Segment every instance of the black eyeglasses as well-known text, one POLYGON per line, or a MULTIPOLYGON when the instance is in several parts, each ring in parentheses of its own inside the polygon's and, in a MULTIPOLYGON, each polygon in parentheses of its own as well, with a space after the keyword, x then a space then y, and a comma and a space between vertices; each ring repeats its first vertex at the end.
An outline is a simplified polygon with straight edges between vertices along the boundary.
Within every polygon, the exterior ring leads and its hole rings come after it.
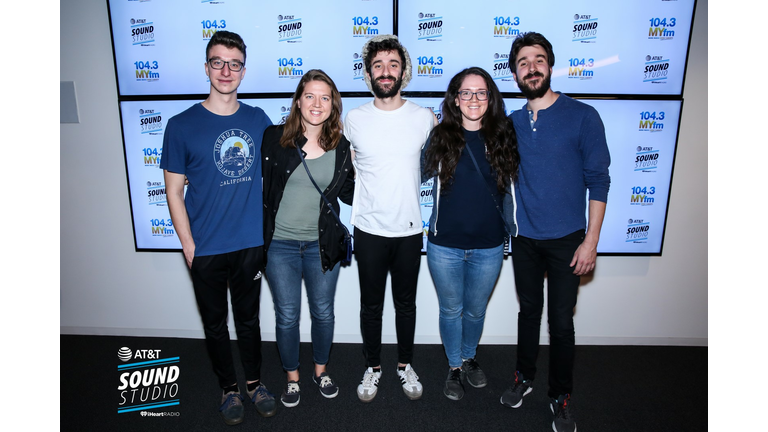
POLYGON ((208 60, 209 65, 214 69, 219 70, 223 69, 226 63, 230 71, 235 72, 239 72, 244 67, 244 63, 237 60, 225 61, 217 58, 213 58, 208 60))
POLYGON ((473 95, 477 96, 478 101, 484 101, 488 99, 488 90, 481 90, 477 92, 472 92, 468 90, 460 90, 459 93, 459 98, 464 101, 470 101, 473 95))

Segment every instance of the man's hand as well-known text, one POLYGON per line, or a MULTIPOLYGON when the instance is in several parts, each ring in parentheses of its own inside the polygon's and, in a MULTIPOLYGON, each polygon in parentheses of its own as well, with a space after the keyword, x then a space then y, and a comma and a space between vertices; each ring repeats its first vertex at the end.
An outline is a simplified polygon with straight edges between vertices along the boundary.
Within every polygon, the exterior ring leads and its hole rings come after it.
POLYGON ((191 270, 192 261, 194 257, 196 247, 193 239, 191 233, 189 220, 184 201, 184 186, 188 181, 185 175, 171 172, 164 170, 164 176, 166 188, 166 196, 170 214, 177 236, 180 241, 187 265, 191 270))
POLYGON ((191 268, 192 262, 194 258, 195 244, 194 246, 194 242, 192 245, 186 248, 182 248, 188 268, 192 269, 191 268))
POLYGON ((592 243, 589 239, 585 239, 577 249, 569 266, 574 268, 573 274, 580 276, 587 274, 595 268, 596 258, 596 243, 592 243))
POLYGON ((594 270, 596 261, 596 248, 599 241, 599 237, 605 212, 606 204, 607 203, 590 199, 588 208, 589 216, 589 220, 585 238, 577 249, 571 262, 569 267, 574 267, 574 274, 580 276, 588 273, 594 270))

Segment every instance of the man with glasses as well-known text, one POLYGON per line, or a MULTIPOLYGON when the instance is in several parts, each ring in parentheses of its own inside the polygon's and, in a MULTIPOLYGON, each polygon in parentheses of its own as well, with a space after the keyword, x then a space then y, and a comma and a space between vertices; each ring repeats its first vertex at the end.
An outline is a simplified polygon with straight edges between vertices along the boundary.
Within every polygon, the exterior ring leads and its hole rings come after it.
POLYGON ((238 387, 227 324, 227 290, 229 286, 240 355, 247 384, 247 394, 261 415, 267 417, 275 415, 275 400, 260 380, 261 356, 261 340, 259 320, 260 293, 263 265, 263 217, 260 150, 263 131, 272 124, 262 109, 240 103, 237 99, 237 89, 245 75, 246 46, 238 34, 221 30, 212 36, 206 48, 205 72, 210 81, 210 93, 206 100, 171 118, 165 129, 161 167, 164 171, 169 210, 189 269, 204 330, 207 350, 222 392, 219 410, 226 424, 235 425, 244 420, 243 398, 238 387), (186 178, 189 182, 185 198, 184 192, 186 178))
POLYGON ((420 265, 423 233, 419 199, 420 187, 420 151, 437 119, 430 110, 402 98, 401 91, 410 82, 412 71, 410 56, 394 35, 380 35, 370 39, 363 48, 366 84, 375 96, 374 100, 349 112, 344 122, 344 132, 353 149, 356 182, 350 222, 354 225, 355 252, 359 273, 361 304, 360 320, 367 368, 357 390, 358 398, 364 402, 371 402, 377 393, 379 379, 382 373, 380 361, 382 322, 387 276, 391 274, 392 297, 395 309, 398 352, 397 374, 407 397, 414 401, 422 396, 422 386, 412 366, 416 313, 416 289, 420 265))
POLYGON ((514 383, 501 397, 501 403, 512 408, 520 408, 524 396, 532 392, 539 346, 545 272, 547 279, 548 319, 550 335, 548 389, 551 410, 554 414, 553 430, 575 432, 576 425, 570 409, 570 396, 572 391, 575 338, 573 318, 581 277, 595 269, 597 246, 605 210, 610 181, 609 171, 610 159, 603 122, 594 108, 551 89, 550 80, 555 61, 552 45, 542 34, 532 32, 519 35, 512 44, 509 60, 516 82, 528 102, 523 108, 511 114, 517 136, 520 159, 518 178, 514 187, 518 236, 512 238, 512 255, 516 288, 519 300, 517 361, 514 383), (587 200, 589 217, 588 226, 586 220, 587 200))

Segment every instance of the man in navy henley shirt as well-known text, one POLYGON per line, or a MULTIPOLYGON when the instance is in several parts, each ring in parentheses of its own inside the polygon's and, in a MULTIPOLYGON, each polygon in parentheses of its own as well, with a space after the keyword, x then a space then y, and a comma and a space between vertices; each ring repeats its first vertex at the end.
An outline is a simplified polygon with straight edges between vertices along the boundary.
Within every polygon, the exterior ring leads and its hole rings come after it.
POLYGON ((573 315, 581 276, 591 272, 595 268, 597 246, 605 210, 610 181, 608 169, 610 161, 603 124, 596 110, 590 106, 551 90, 550 85, 554 56, 551 44, 540 33, 522 33, 513 43, 509 59, 520 90, 527 99, 527 105, 510 115, 516 131, 520 156, 520 169, 514 189, 518 235, 512 239, 512 254, 516 288, 519 300, 517 361, 514 384, 502 395, 501 403, 512 408, 521 406, 524 396, 532 391, 539 345, 541 319, 544 301, 543 288, 545 272, 548 280, 548 313, 550 340, 550 359, 548 389, 551 410, 554 414, 553 430, 575 432, 576 425, 570 410, 570 395, 572 391, 575 337, 573 315), (587 200, 589 217, 587 226, 587 200))

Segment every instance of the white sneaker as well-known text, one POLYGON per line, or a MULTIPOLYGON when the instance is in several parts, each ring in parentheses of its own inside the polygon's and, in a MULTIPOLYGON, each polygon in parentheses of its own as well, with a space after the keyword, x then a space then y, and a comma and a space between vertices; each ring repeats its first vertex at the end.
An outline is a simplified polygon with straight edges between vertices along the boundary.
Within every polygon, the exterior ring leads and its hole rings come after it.
POLYGON ((359 399, 363 402, 369 402, 373 400, 377 393, 379 380, 381 376, 381 371, 375 372, 374 373, 373 368, 369 367, 364 374, 363 378, 357 388, 357 394, 359 399))
POLYGON ((404 393, 411 400, 418 400, 422 395, 423 389, 422 385, 418 380, 418 376, 412 368, 410 364, 407 364, 404 371, 398 368, 397 373, 400 379, 404 393))

